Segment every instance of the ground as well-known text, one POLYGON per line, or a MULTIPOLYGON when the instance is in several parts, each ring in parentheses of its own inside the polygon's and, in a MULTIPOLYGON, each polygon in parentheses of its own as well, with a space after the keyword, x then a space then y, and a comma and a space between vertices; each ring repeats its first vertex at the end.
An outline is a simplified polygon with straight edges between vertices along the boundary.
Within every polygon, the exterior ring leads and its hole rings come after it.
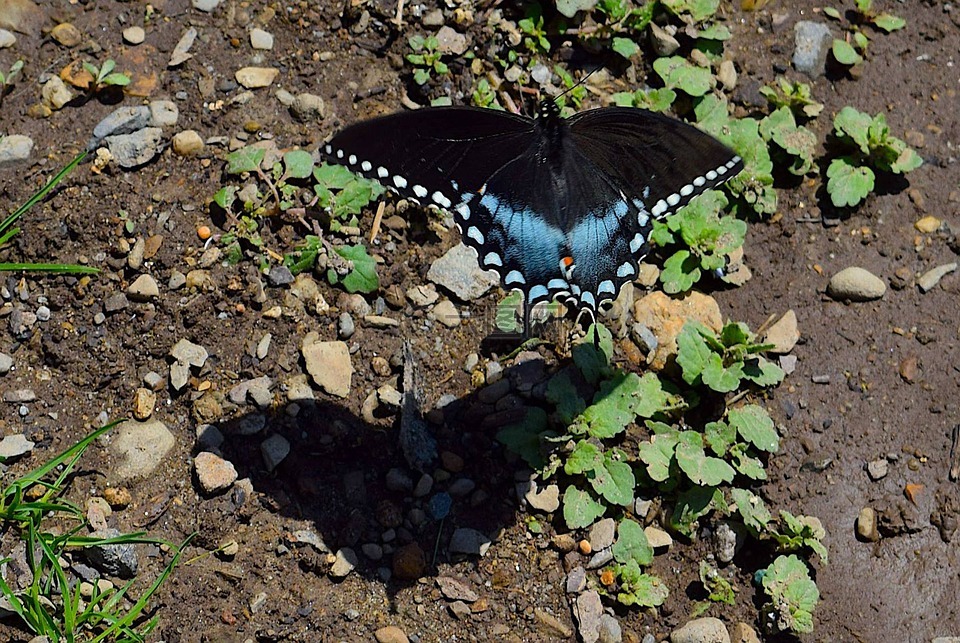
MULTIPOLYGON (((313 149, 345 124, 421 100, 402 61, 408 35, 428 32, 419 21, 434 5, 407 5, 402 29, 385 21, 397 12, 393 2, 309 3, 225 2, 208 14, 181 0, 144 2, 43 2, 42 32, 18 33, 14 47, 0 50, 0 70, 23 58, 25 69, 0 106, 0 132, 30 136, 36 144, 28 160, 0 168, 3 204, 12 211, 87 144, 95 125, 118 106, 171 98, 179 109, 179 122, 164 135, 193 128, 206 140, 224 137, 196 157, 180 157, 170 149, 134 171, 111 166, 96 174, 86 162, 21 221, 22 232, 3 252, 3 261, 80 261, 101 269, 94 278, 10 274, 4 282, 0 351, 13 356, 14 368, 0 379, 0 393, 32 388, 37 400, 0 406, 3 435, 22 433, 37 445, 4 476, 38 465, 104 421, 129 416, 146 373, 170 374, 170 349, 182 338, 205 347, 211 356, 181 392, 163 381, 154 414, 176 438, 161 467, 145 479, 123 483, 133 500, 110 517, 111 524, 179 543, 195 532, 185 557, 154 600, 162 641, 370 640, 376 629, 393 624, 420 640, 558 640, 575 637, 563 558, 551 539, 563 522, 546 520, 544 534, 531 534, 513 487, 523 468, 498 445, 463 364, 470 352, 511 367, 500 346, 484 343, 496 294, 456 306, 471 317, 454 329, 426 322, 423 308, 386 306, 399 327, 381 329, 359 322, 351 339, 354 382, 346 399, 317 391, 317 403, 291 412, 280 384, 303 372, 300 343, 309 330, 335 340, 339 308, 352 303, 323 281, 317 281, 332 310, 318 313, 260 277, 252 263, 209 265, 206 288, 169 288, 171 273, 194 270, 205 250, 196 228, 222 225, 208 205, 221 185, 228 140, 274 139, 279 147, 313 149), (361 412, 367 395, 399 372, 383 374, 373 357, 392 359, 408 339, 420 357, 429 405, 450 394, 478 413, 434 428, 443 457, 437 485, 464 478, 476 484, 445 519, 411 527, 408 511, 424 503, 385 483, 394 467, 409 475, 390 417, 370 425, 361 412), (218 399, 223 417, 261 419, 267 428, 254 436, 229 431, 219 451, 253 487, 204 496, 194 476, 199 398, 266 374, 273 380, 274 403, 263 409, 218 399), (39 117, 40 84, 76 59, 102 62, 109 57, 140 82, 144 96, 105 93, 39 117), (298 530, 313 530, 333 549, 379 543, 387 554, 379 563, 361 553, 359 566, 340 581, 330 578, 327 557, 296 541, 298 530), (253 64, 281 70, 272 87, 254 90, 252 100, 234 105, 236 70, 253 64), (469 614, 454 615, 434 580, 445 575, 460 578, 481 595, 469 614), (143 272, 157 279, 159 296, 94 319, 143 272), (326 117, 299 121, 275 96, 277 88, 323 97, 326 117), (460 526, 480 530, 494 540, 484 557, 451 554, 445 545, 460 526), (276 470, 267 472, 260 450, 265 436, 282 434, 294 447, 276 470), (198 30, 192 60, 168 69, 170 53, 189 26, 198 30), (128 265, 131 246, 159 234, 163 241, 138 269, 128 265), (62 46, 46 32, 61 21, 73 24, 83 37, 76 47, 62 46), (400 555, 412 556, 416 580, 383 579, 400 555), (247 32, 257 25, 275 36, 272 51, 253 51, 247 32), (145 25, 146 42, 131 47, 120 36, 126 25, 145 25), (18 328, 22 313, 46 304, 51 318, 18 328), (240 546, 233 557, 203 555, 231 539, 240 546), (255 350, 266 333, 272 338, 265 356, 255 350), (264 314, 279 304, 281 317, 264 314)), ((740 288, 711 290, 725 318, 746 321, 753 329, 792 308, 801 332, 796 371, 764 400, 784 439, 761 492, 771 505, 819 517, 826 528, 830 565, 819 565, 816 577, 822 596, 810 641, 927 641, 937 636, 960 636, 955 528, 960 494, 950 475, 953 428, 960 424, 957 307, 960 273, 949 274, 928 293, 915 286, 914 277, 957 258, 949 225, 956 225, 960 188, 955 52, 960 51, 960 33, 949 3, 878 3, 908 19, 906 29, 874 39, 857 78, 835 72, 809 80, 826 113, 810 126, 823 139, 833 114, 846 105, 886 115, 894 133, 916 145, 926 164, 899 184, 881 185, 862 207, 841 216, 827 207, 820 180, 812 177, 780 189, 777 215, 750 225, 744 252, 754 277, 740 288), (856 264, 891 284, 882 299, 864 303, 836 302, 824 294, 830 275, 856 264), (854 525, 863 506, 898 519, 876 544, 857 541, 854 525), (938 232, 920 233, 913 224, 927 214, 947 222, 938 232), (865 464, 882 458, 889 464, 887 476, 872 481, 865 464), (907 485, 923 485, 910 501, 903 494, 907 485)), ((789 66, 796 20, 825 18, 801 0, 782 0, 753 12, 722 3, 733 37, 724 50, 738 68, 740 88, 767 83, 789 66)), ((654 564, 673 592, 658 611, 615 610, 626 640, 661 639, 690 618, 696 565, 707 544, 678 544, 654 564)), ((382 293, 423 284, 430 262, 457 243, 456 231, 435 231, 422 213, 380 237, 382 293)), ((110 486, 114 463, 108 437, 88 453, 70 495, 81 504, 110 486)), ((297 221, 272 226, 266 242, 282 252, 305 233, 297 221)), ((440 88, 457 103, 468 102, 472 79, 467 65, 455 67, 457 83, 440 88)), ((747 601, 709 614, 756 625, 756 607, 747 601)), ((140 555, 143 584, 168 560, 154 548, 140 555)), ((9 618, 0 625, 3 640, 28 640, 31 636, 9 618)), ((482 54, 483 20, 463 28, 482 54)), ((566 358, 544 346, 539 351, 551 365, 566 358)), ((741 574, 734 581, 750 596, 750 579, 741 574)))

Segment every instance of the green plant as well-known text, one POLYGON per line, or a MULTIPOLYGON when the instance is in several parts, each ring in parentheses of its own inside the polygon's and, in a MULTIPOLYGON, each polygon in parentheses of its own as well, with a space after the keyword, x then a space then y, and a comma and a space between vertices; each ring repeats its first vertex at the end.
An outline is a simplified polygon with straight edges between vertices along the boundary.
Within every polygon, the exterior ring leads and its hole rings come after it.
POLYGON ((524 36, 522 41, 524 46, 531 55, 535 57, 548 54, 552 46, 548 40, 541 7, 535 3, 529 6, 526 17, 518 21, 517 25, 520 31, 524 36))
POLYGON ((804 126, 797 124, 794 114, 787 105, 777 109, 762 120, 759 126, 759 132, 762 138, 769 143, 774 143, 777 147, 780 156, 787 157, 789 164, 786 169, 792 174, 801 176, 810 172, 815 169, 815 154, 817 143, 816 135, 804 126))
MULTIPOLYGON (((854 17, 856 23, 863 24, 868 24, 884 32, 889 33, 904 28, 907 22, 901 17, 885 12, 877 12, 872 8, 873 0, 855 0, 854 17)), ((824 14, 834 19, 839 20, 843 19, 840 13, 836 8, 828 7, 824 9, 824 14)))
POLYGON ((717 13, 720 4, 720 0, 660 0, 658 4, 675 16, 686 22, 695 23, 702 22, 711 18, 717 13))
MULTIPOLYGON (((86 152, 81 152, 16 210, 0 222, 0 248, 6 246, 14 236, 20 233, 21 229, 15 226, 25 213, 48 194, 86 157, 86 152)), ((99 270, 92 267, 73 264, 53 263, 35 263, 1 262, 0 271, 21 271, 75 274, 98 274, 99 270)))
POLYGON ((43 465, 13 480, 0 491, 0 518, 5 528, 12 528, 24 542, 30 583, 25 589, 17 589, 0 576, 0 592, 29 630, 54 642, 96 642, 105 641, 142 642, 158 623, 159 616, 146 617, 148 602, 176 566, 185 543, 178 547, 157 539, 147 538, 141 533, 124 534, 111 538, 86 537, 79 534, 88 524, 81 508, 63 497, 80 458, 94 441, 114 427, 115 423, 96 430, 43 465), (92 597, 82 598, 79 580, 70 576, 62 563, 72 551, 94 546, 137 543, 164 544, 170 546, 174 554, 161 573, 138 599, 130 596, 133 580, 118 589, 101 590, 94 585, 92 597), (77 524, 63 532, 64 522, 77 524))
POLYGON ((680 56, 671 56, 656 59, 653 63, 654 70, 667 88, 682 91, 693 97, 703 96, 711 90, 714 79, 709 69, 695 65, 680 56))
POLYGON ((24 65, 24 60, 18 60, 14 63, 13 63, 7 72, 0 71, 0 102, 3 98, 12 88, 14 82, 19 75, 24 65))
POLYGON ((810 577, 807 565, 795 555, 777 557, 770 566, 758 573, 762 590, 770 600, 762 608, 763 622, 767 630, 773 633, 788 631, 800 634, 813 632, 813 612, 819 600, 819 592, 815 583, 810 577))
POLYGON ((419 86, 428 83, 432 74, 445 75, 449 73, 449 68, 442 60, 442 54, 439 50, 439 40, 434 36, 428 36, 414 35, 409 38, 408 44, 414 53, 406 54, 406 60, 415 65, 414 80, 419 86))
POLYGON ((744 323, 728 322, 719 333, 714 333, 699 322, 687 322, 677 339, 678 346, 677 363, 681 368, 683 380, 689 385, 702 385, 722 394, 737 390, 745 381, 763 387, 779 384, 785 375, 781 368, 764 358, 762 353, 770 349, 770 345, 755 343, 753 335, 744 323))
POLYGON ((502 107, 499 103, 495 91, 486 78, 482 78, 478 80, 471 97, 473 105, 478 107, 502 110, 502 107))
POLYGON ((128 85, 131 81, 130 77, 120 72, 114 72, 116 65, 114 60, 108 58, 99 68, 92 63, 83 61, 83 69, 92 75, 94 80, 90 87, 91 93, 96 93, 101 91, 108 87, 116 86, 120 87, 128 85))
POLYGON ((778 87, 765 86, 760 88, 760 92, 774 108, 787 107, 793 112, 794 116, 809 119, 815 118, 823 111, 824 105, 817 102, 812 98, 811 88, 808 84, 797 81, 791 81, 781 76, 778 80, 778 87))
POLYGON ((841 65, 849 67, 855 66, 863 63, 863 56, 866 52, 869 40, 862 32, 856 31, 852 33, 852 43, 844 39, 834 39, 831 50, 834 59, 841 65))
POLYGON ((723 269, 729 255, 742 246, 746 232, 746 223, 731 216, 718 216, 728 204, 726 197, 720 191, 710 190, 673 215, 655 223, 650 239, 659 246, 668 246, 680 240, 687 246, 677 251, 666 260, 660 276, 665 292, 673 294, 687 291, 699 280, 704 272, 711 272, 723 269))
POLYGON ((845 154, 832 160, 827 170, 827 191, 835 207, 851 207, 857 205, 873 190, 876 176, 874 170, 896 174, 906 174, 923 165, 921 157, 901 139, 892 136, 883 113, 871 116, 848 106, 838 113, 834 120, 834 130, 838 145, 845 154))
POLYGON ((674 90, 667 88, 660 89, 639 89, 633 92, 617 92, 612 95, 612 99, 615 105, 623 107, 636 107, 659 112, 667 112, 670 108, 676 99, 677 95, 674 90))

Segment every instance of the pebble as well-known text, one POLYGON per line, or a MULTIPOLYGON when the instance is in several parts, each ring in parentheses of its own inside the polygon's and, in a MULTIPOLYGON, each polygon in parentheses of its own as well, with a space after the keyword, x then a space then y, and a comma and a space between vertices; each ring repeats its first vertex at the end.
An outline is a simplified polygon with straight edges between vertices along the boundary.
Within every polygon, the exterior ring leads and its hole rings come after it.
POLYGON ((134 45, 138 45, 144 42, 146 34, 144 29, 139 26, 132 26, 123 30, 122 35, 124 41, 129 44, 134 45))
POLYGON ((414 306, 421 308, 431 305, 439 299, 439 294, 433 284, 423 284, 409 288, 406 292, 406 297, 412 302, 414 306))
POLYGON ((267 471, 271 472, 289 455, 291 448, 289 441, 283 435, 275 434, 270 436, 261 443, 260 448, 262 458, 267 471))
POLYGON ((307 370, 316 385, 328 393, 337 397, 346 398, 350 391, 353 369, 349 350, 345 342, 319 342, 319 336, 315 331, 307 334, 302 341, 301 350, 307 370))
POLYGON ((0 29, 0 49, 12 47, 17 41, 16 36, 11 32, 5 29, 0 29))
POLYGON ((0 457, 5 460, 17 458, 32 451, 35 443, 29 440, 21 434, 13 434, 4 437, 0 442, 0 457))
POLYGON ((8 373, 13 367, 14 362, 13 357, 5 353, 0 353, 0 375, 4 375, 8 373))
POLYGON ((749 624, 743 622, 739 622, 730 627, 730 633, 731 643, 761 643, 760 639, 757 633, 749 624))
POLYGON ((617 619, 611 614, 605 613, 600 616, 599 643, 621 643, 623 636, 622 629, 617 619))
POLYGON ((209 13, 215 10, 222 0, 192 0, 192 4, 193 8, 203 12, 209 13))
POLYGON ((714 541, 717 560, 724 564, 731 562, 737 553, 743 546, 745 539, 745 534, 742 527, 735 527, 730 523, 726 521, 721 521, 714 532, 714 541))
POLYGON ((858 538, 864 541, 871 542, 876 542, 881 538, 878 529, 878 517, 876 511, 870 507, 863 507, 859 513, 856 522, 856 533, 858 538))
POLYGON ((645 296, 633 305, 635 322, 631 331, 631 336, 644 342, 651 351, 647 358, 648 365, 654 370, 662 370, 677 352, 676 339, 686 322, 692 320, 698 321, 714 331, 719 331, 723 324, 719 306, 714 298, 692 291, 682 299, 674 299, 658 291, 645 296), (652 347, 642 339, 644 328, 656 339, 652 347))
POLYGON ((436 37, 438 45, 437 51, 444 54, 448 54, 456 56, 462 55, 467 49, 469 45, 466 37, 450 27, 445 25, 438 30, 436 37))
POLYGON ((781 354, 789 353, 794 347, 799 340, 800 336, 796 314, 793 310, 788 310, 782 317, 771 325, 764 334, 763 343, 775 345, 769 352, 781 354))
POLYGON ((110 448, 117 461, 111 476, 117 480, 124 481, 146 478, 154 472, 168 452, 172 449, 175 443, 175 437, 162 421, 154 419, 143 422, 128 420, 120 424, 112 433, 110 448))
POLYGON ((168 67, 175 67, 182 64, 194 57, 189 52, 198 34, 197 29, 190 27, 185 31, 176 45, 167 64, 168 67))
POLYGON ((304 400, 310 401, 315 399, 313 390, 310 386, 308 376, 304 374, 300 374, 291 377, 285 382, 287 400, 293 402, 304 400))
MULTIPOLYGON (((137 573, 139 565, 134 544, 130 543, 119 543, 106 545, 95 545, 86 547, 81 551, 89 564, 106 575, 127 579, 134 577, 137 573)), ((121 535, 120 531, 114 528, 108 528, 90 532, 89 537, 103 539, 116 538, 121 535)))
POLYGON ((197 454, 194 460, 194 471, 203 493, 209 495, 218 493, 231 487, 238 477, 236 469, 232 463, 212 453, 204 451, 197 454))
POLYGON ((578 596, 573 610, 579 634, 583 643, 597 643, 600 636, 600 620, 603 613, 603 607, 599 593, 593 589, 582 593, 578 596))
POLYGON ((882 479, 888 475, 889 468, 889 464, 886 458, 880 458, 867 463, 867 471, 870 478, 875 481, 882 479))
POLYGON ((204 449, 219 449, 225 441, 224 435, 215 425, 206 423, 197 424, 196 431, 196 443, 199 448, 204 449))
POLYGON ((681 627, 673 631, 670 636, 671 643, 730 643, 730 637, 724 624, 720 619, 712 617, 706 617, 691 620, 681 627))
POLYGON ((586 571, 583 567, 578 565, 569 572, 566 580, 565 589, 566 593, 571 594, 578 594, 584 590, 586 586, 586 571))
POLYGON ((296 119, 302 122, 311 122, 317 120, 322 120, 325 116, 325 104, 321 96, 309 93, 301 93, 295 97, 290 107, 293 115, 296 119))
POLYGON ((250 31, 249 35, 251 47, 258 50, 272 50, 274 45, 274 38, 272 34, 260 28, 254 28, 250 31))
POLYGON ((267 332, 260 340, 257 344, 255 352, 255 356, 260 360, 264 360, 268 356, 272 340, 272 334, 267 332))
POLYGON ((154 278, 148 274, 141 274, 127 289, 127 293, 130 298, 135 301, 147 301, 158 298, 160 293, 158 285, 154 278))
POLYGON ((793 66, 799 72, 807 74, 812 77, 824 75, 827 55, 832 42, 832 35, 829 27, 823 23, 808 21, 799 21, 794 25, 795 37, 795 48, 792 59, 793 66))
POLYGON ((453 328, 459 325, 461 320, 459 312, 453 303, 449 299, 444 299, 437 304, 428 315, 429 318, 438 322, 449 328, 453 328))
POLYGON ((936 231, 940 227, 941 223, 940 219, 929 215, 923 217, 914 223, 915 229, 922 233, 931 233, 936 231))
POLYGON ((132 133, 150 126, 152 122, 151 108, 147 106, 140 105, 117 108, 100 121, 94 128, 93 139, 96 143, 108 137, 132 133))
POLYGON ((428 280, 446 289, 463 301, 472 301, 480 297, 493 287, 499 284, 499 276, 493 271, 485 271, 480 268, 477 259, 476 253, 461 243, 455 246, 432 264, 427 275, 428 280))
POLYGON ((426 557, 422 549, 418 543, 414 542, 403 546, 396 550, 394 554, 392 569, 394 576, 401 580, 415 580, 421 577, 426 568, 426 557))
POLYGON ((173 290, 178 290, 186 285, 186 275, 177 270, 172 270, 167 285, 168 289, 173 290))
POLYGON ((111 155, 120 167, 126 169, 132 169, 146 164, 159 154, 162 142, 162 129, 153 127, 147 127, 132 133, 106 137, 106 142, 111 155))
POLYGON ((935 287, 940 281, 946 275, 957 270, 958 265, 955 261, 950 263, 941 265, 926 272, 918 278, 917 283, 921 291, 925 293, 935 287))
POLYGON ((279 70, 275 68, 255 67, 246 67, 237 71, 235 75, 236 81, 245 88, 252 89, 266 87, 272 84, 279 74, 279 70))
POLYGON ((71 89, 67 87, 63 80, 56 76, 52 76, 41 88, 41 96, 43 104, 55 111, 61 109, 74 99, 75 95, 71 89))
POLYGON ((412 492, 413 496, 417 498, 421 498, 429 495, 432 490, 434 483, 434 479, 430 474, 424 473, 418 480, 412 492))
POLYGON ((854 266, 843 269, 830 279, 827 289, 827 294, 835 300, 846 300, 858 302, 874 300, 882 297, 886 291, 886 286, 883 281, 865 269, 854 266))
POLYGON ((241 405, 246 403, 248 399, 252 400, 259 408, 266 408, 270 406, 273 400, 273 395, 271 391, 273 384, 273 380, 268 376, 262 376, 257 378, 246 380, 232 387, 227 394, 228 399, 235 404, 241 405))
POLYGON ((129 490, 125 487, 107 487, 102 491, 103 498, 111 508, 124 508, 128 506, 132 503, 132 496, 129 490))
POLYGON ((273 287, 278 287, 290 284, 294 281, 294 276, 289 268, 283 265, 277 265, 271 268, 267 276, 268 283, 273 287))
POLYGON ((187 157, 195 156, 204 151, 204 141, 198 132, 194 130, 184 130, 174 135, 172 141, 172 148, 175 153, 180 156, 187 157))
POLYGON ((649 545, 655 550, 668 548, 673 544, 673 540, 669 533, 662 529, 652 525, 644 528, 644 532, 649 545))
POLYGON ((5 402, 12 403, 22 403, 36 401, 36 392, 32 389, 26 388, 24 389, 17 389, 4 392, 3 398, 5 402))
POLYGON ((670 56, 680 48, 680 45, 676 38, 668 31, 654 22, 650 22, 650 36, 651 44, 658 57, 670 56))
POLYGON ((538 492, 534 483, 524 497, 527 503, 535 509, 547 513, 552 513, 558 510, 560 505, 560 491, 558 485, 554 484, 549 485, 543 490, 538 492))
POLYGON ((141 387, 136 390, 134 397, 133 410, 134 417, 138 420, 147 420, 152 414, 157 402, 157 395, 153 390, 141 387))
POLYGON ((75 47, 81 43, 83 37, 81 33, 75 26, 70 23, 62 23, 55 26, 50 32, 50 36, 58 43, 69 48, 75 47))
POLYGON ((15 134, 11 134, 3 137, 0 141, 0 166, 25 160, 29 158, 34 146, 33 140, 29 136, 15 134))
MULTIPOLYGON (((546 635, 551 639, 556 639, 569 640, 574 636, 574 632, 569 626, 554 615, 541 608, 534 608, 534 618, 541 630, 545 630, 546 635)), ((514 640, 523 640, 518 638, 514 640)))
POLYGON ((724 87, 727 91, 731 91, 735 89, 738 79, 736 69, 732 60, 723 60, 718 68, 717 79, 724 87))
POLYGON ((479 600, 479 595, 466 583, 458 579, 447 576, 441 576, 436 579, 437 585, 445 598, 456 601, 463 601, 469 603, 473 603, 479 600))
POLYGON ((598 521, 591 526, 589 533, 588 538, 592 551, 597 552, 611 547, 614 541, 616 526, 615 520, 611 518, 607 518, 598 521))
POLYGON ((377 629, 374 633, 375 638, 378 643, 409 643, 409 639, 402 629, 396 626, 391 625, 377 629))
POLYGON ((350 574, 357 565, 359 561, 357 556, 353 549, 344 547, 338 550, 336 554, 335 561, 332 566, 329 573, 332 578, 343 578, 350 574))
POLYGON ((167 100, 157 100, 151 102, 149 106, 150 114, 150 125, 157 127, 172 127, 178 122, 179 114, 179 110, 177 106, 173 101, 167 100))
POLYGON ((474 555, 484 556, 492 543, 488 537, 479 531, 469 528, 457 528, 450 539, 449 548, 450 553, 460 553, 474 555))

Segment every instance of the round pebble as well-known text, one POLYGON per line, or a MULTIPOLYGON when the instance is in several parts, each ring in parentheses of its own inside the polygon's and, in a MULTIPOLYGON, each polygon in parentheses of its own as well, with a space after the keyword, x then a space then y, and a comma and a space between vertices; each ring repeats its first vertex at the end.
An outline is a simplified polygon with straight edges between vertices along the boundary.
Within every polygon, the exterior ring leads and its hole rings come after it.
POLYGON ((837 273, 830 279, 827 289, 827 294, 835 300, 846 300, 859 302, 879 299, 885 294, 886 286, 882 280, 865 269, 855 266, 844 269, 837 273))
POLYGON ((138 45, 144 42, 145 38, 145 31, 142 27, 136 26, 132 26, 123 30, 122 35, 125 42, 132 45, 138 45))

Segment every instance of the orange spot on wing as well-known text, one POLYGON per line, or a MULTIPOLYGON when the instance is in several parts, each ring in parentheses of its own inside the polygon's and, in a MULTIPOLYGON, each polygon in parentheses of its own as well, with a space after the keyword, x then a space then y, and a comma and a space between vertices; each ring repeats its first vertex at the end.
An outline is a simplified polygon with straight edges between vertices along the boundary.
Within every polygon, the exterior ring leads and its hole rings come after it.
POLYGON ((569 267, 574 263, 573 258, 569 256, 568 256, 561 258, 561 262, 564 266, 569 267))

